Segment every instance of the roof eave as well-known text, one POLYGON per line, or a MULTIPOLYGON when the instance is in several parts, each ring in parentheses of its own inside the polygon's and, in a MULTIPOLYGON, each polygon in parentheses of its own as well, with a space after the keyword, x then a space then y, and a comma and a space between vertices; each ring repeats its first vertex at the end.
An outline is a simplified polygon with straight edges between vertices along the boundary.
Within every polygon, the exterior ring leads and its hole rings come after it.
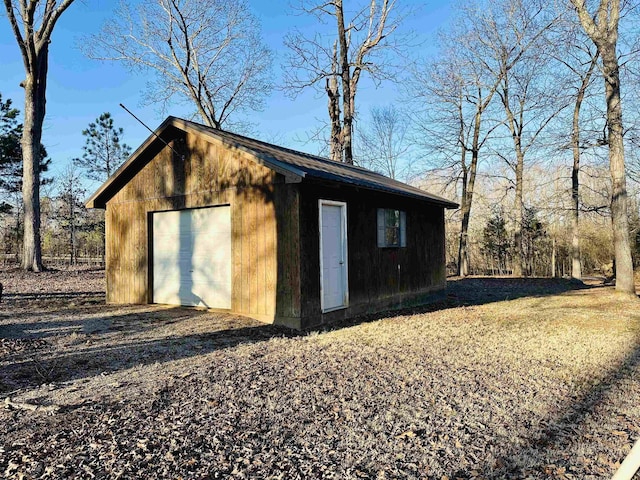
POLYGON ((401 197, 414 199, 442 207, 446 209, 455 209, 459 208, 459 204, 427 193, 415 192, 415 193, 398 189, 392 187, 378 186, 373 186, 349 181, 345 179, 326 178, 322 176, 314 175, 308 175, 307 178, 315 181, 335 183, 358 189, 362 189, 374 192, 396 195, 401 197))
POLYGON ((134 152, 130 156, 98 189, 85 203, 86 208, 93 208, 106 209, 106 200, 102 199, 103 196, 121 175, 135 164, 140 155, 156 141, 161 140, 160 136, 169 126, 173 124, 176 118, 172 116, 168 116, 134 152))

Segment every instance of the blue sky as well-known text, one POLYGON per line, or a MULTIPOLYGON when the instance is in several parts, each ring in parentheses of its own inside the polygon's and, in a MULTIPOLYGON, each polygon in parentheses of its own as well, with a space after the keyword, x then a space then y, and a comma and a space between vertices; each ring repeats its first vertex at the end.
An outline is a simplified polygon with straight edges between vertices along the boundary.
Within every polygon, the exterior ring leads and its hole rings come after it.
MULTIPOLYGON (((105 20, 111 15, 115 2, 108 0, 77 0, 62 16, 55 28, 50 49, 47 100, 47 113, 42 141, 53 161, 53 174, 62 170, 70 159, 81 155, 84 138, 80 132, 102 113, 108 111, 114 116, 116 125, 125 128, 125 142, 135 148, 148 136, 148 131, 117 105, 123 103, 152 128, 158 126, 165 116, 152 107, 140 107, 140 100, 144 85, 144 79, 129 72, 119 64, 100 62, 88 59, 79 51, 78 44, 84 35, 97 31, 105 20)), ((302 144, 299 140, 326 118, 326 98, 311 91, 298 97, 294 102, 277 89, 267 100, 266 108, 252 116, 251 121, 256 122, 256 136, 294 148, 314 152, 318 146, 302 144)), ((276 84, 281 76, 280 62, 284 55, 283 36, 294 26, 302 27, 312 21, 292 14, 288 0, 249 0, 254 12, 261 21, 263 37, 275 54, 273 73, 276 84)), ((18 48, 6 18, 3 14, 0 20, 0 57, 2 61, 0 89, 3 99, 11 98, 18 109, 23 110, 24 94, 19 85, 25 74, 18 48)), ((435 32, 446 24, 451 14, 449 1, 433 1, 427 4, 412 1, 417 13, 408 18, 403 27, 413 30, 424 43, 417 53, 423 57, 431 52, 435 32)), ((377 89, 363 78, 359 88, 358 108, 361 115, 366 116, 370 107, 394 102, 398 95, 396 86, 391 83, 384 83, 377 89)), ((178 116, 189 114, 190 110, 182 106, 171 110, 167 113, 178 116)))

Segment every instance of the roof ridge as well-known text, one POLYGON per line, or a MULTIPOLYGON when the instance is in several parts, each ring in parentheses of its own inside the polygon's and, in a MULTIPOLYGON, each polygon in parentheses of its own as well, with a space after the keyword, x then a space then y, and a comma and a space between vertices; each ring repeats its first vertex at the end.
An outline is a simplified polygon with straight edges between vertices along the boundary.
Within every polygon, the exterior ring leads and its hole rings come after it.
POLYGON ((259 163, 284 176, 287 183, 299 183, 304 177, 320 181, 327 181, 416 198, 437 203, 446 208, 458 208, 457 204, 420 188, 388 177, 380 173, 355 165, 348 164, 263 141, 177 117, 168 116, 162 124, 145 140, 104 184, 87 200, 86 205, 92 208, 104 208, 107 200, 113 196, 132 175, 144 165, 143 153, 156 142, 165 142, 160 136, 169 128, 198 133, 244 151, 249 154, 259 163))
POLYGON ((378 188, 404 190, 405 194, 417 195, 450 205, 457 205, 445 198, 429 192, 421 188, 384 175, 380 173, 360 166, 334 161, 328 158, 315 155, 274 144, 247 136, 176 117, 172 119, 191 124, 194 128, 203 129, 222 139, 226 139, 244 147, 255 155, 262 155, 267 154, 275 162, 283 162, 291 167, 297 164, 284 160, 277 160, 278 154, 283 154, 306 159, 308 161, 321 163, 330 169, 338 168, 346 173, 351 171, 351 175, 358 175, 370 178, 362 181, 378 183, 378 188), (268 151, 260 151, 264 149, 268 151))

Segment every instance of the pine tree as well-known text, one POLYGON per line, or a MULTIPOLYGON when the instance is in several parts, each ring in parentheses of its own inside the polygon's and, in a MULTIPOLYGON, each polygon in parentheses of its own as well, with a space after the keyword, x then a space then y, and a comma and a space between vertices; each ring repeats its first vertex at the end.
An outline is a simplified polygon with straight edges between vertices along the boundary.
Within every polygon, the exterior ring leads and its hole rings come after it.
MULTIPOLYGON (((9 99, 4 102, 0 93, 0 191, 5 195, 9 194, 13 184, 16 180, 15 171, 21 165, 20 146, 21 131, 17 119, 19 111, 12 107, 12 101, 9 99)), ((12 209, 12 205, 6 201, 6 197, 0 200, 0 213, 9 213, 12 209)))
POLYGON ((525 269, 524 273, 529 276, 535 275, 536 271, 535 267, 536 263, 536 258, 544 257, 545 253, 549 253, 548 243, 549 237, 546 230, 546 226, 539 220, 537 209, 525 206, 524 211, 522 227, 522 238, 525 269))
POLYGON ((482 245, 481 250, 487 258, 491 266, 492 274, 503 274, 507 273, 507 267, 511 245, 508 233, 506 229, 506 221, 502 211, 496 210, 488 221, 483 231, 482 245))
POLYGON ((75 165, 82 169, 90 180, 105 182, 128 157, 131 151, 130 147, 120 140, 124 132, 122 128, 115 128, 111 113, 105 112, 87 127, 82 133, 85 138, 85 144, 82 148, 84 152, 82 157, 73 159, 75 165))
MULTIPOLYGON (((4 253, 18 252, 18 243, 22 237, 23 221, 23 209, 21 193, 22 189, 23 167, 21 141, 23 126, 18 123, 19 109, 13 108, 11 99, 3 101, 0 93, 0 214, 12 214, 14 217, 12 230, 9 237, 4 239, 5 246, 4 253)), ((50 164, 45 148, 41 144, 39 163, 39 171, 42 173, 47 171, 50 164)), ((40 175, 40 185, 50 183, 50 179, 40 175)))

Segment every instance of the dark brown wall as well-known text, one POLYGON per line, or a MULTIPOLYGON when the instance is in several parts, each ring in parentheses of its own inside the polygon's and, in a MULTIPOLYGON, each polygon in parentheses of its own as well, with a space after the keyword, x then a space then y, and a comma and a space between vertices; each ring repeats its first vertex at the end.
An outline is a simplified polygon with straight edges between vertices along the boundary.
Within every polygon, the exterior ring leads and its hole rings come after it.
POLYGON ((231 205, 232 245, 232 311, 249 315, 267 321, 273 321, 275 317, 299 317, 300 307, 297 195, 297 185, 285 184, 282 176, 252 161, 247 154, 216 142, 210 142, 197 135, 183 134, 171 143, 175 149, 185 153, 184 161, 167 147, 155 152, 148 162, 107 204, 106 220, 107 246, 107 301, 114 303, 146 303, 152 300, 152 273, 150 269, 150 212, 227 204, 231 205))
POLYGON ((430 292, 443 289, 446 281, 445 260, 444 209, 429 204, 396 196, 348 188, 336 188, 320 185, 304 185, 301 195, 301 258, 302 312, 306 326, 329 322, 359 314, 406 305, 419 300, 430 292), (347 203, 347 217, 349 308, 321 315, 320 297, 318 199, 342 201, 347 203), (407 248, 378 248, 377 243, 377 208, 391 208, 407 211, 407 248))

